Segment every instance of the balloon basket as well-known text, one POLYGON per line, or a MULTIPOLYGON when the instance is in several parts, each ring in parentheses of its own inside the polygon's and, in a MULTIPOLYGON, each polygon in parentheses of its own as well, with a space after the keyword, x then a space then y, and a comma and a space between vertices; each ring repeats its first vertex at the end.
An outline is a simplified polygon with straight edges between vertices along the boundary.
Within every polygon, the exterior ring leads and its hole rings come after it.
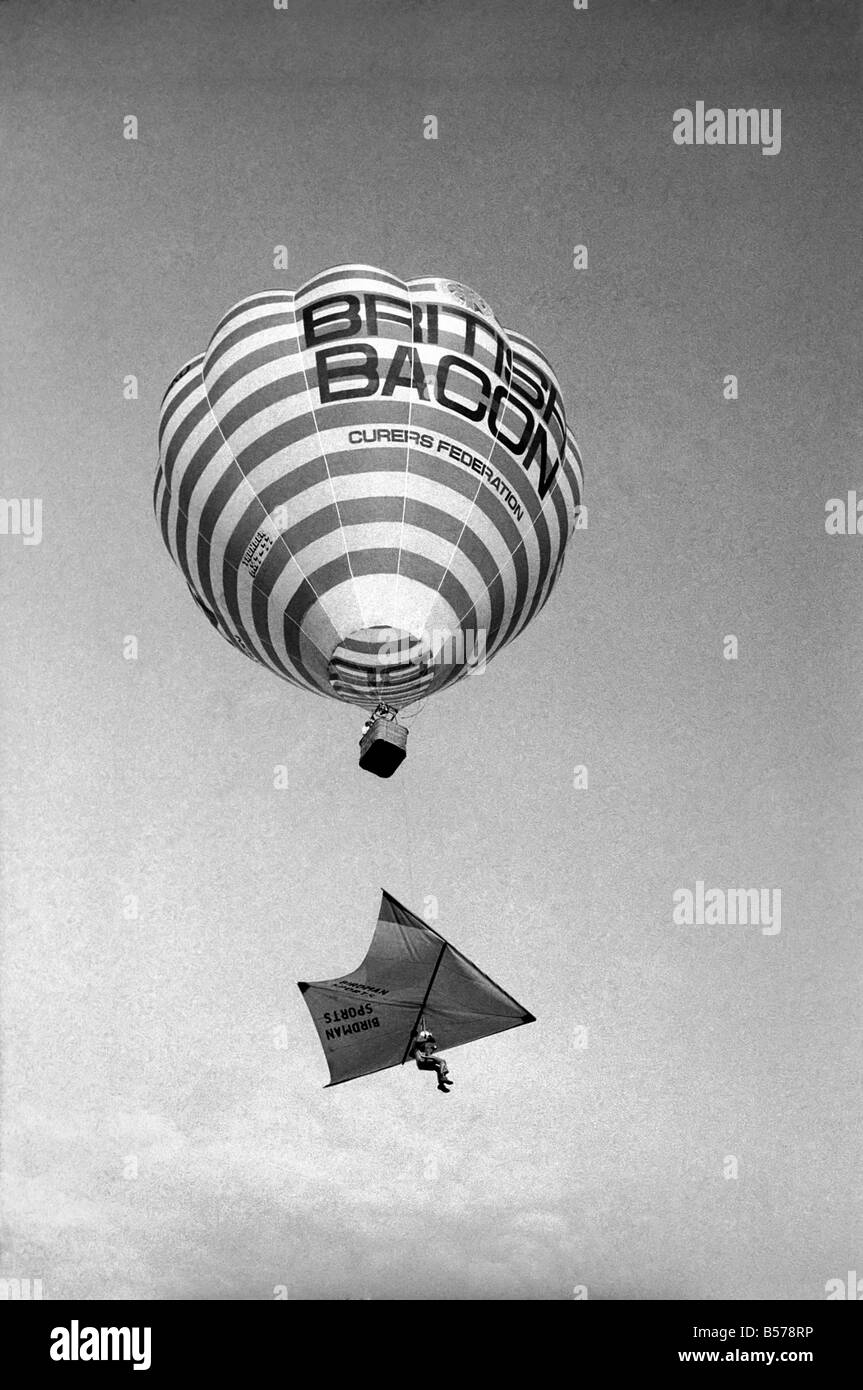
POLYGON ((381 778, 390 778, 406 757, 406 748, 408 729, 394 720, 376 719, 360 741, 359 767, 381 778))

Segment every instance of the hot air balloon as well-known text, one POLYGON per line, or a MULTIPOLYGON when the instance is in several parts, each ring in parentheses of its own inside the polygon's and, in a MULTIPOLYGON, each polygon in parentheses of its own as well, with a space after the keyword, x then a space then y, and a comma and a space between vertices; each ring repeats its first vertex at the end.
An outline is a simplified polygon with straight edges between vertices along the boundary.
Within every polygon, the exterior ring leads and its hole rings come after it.
POLYGON ((271 290, 241 300, 220 322, 207 347, 176 374, 162 401, 155 509, 162 535, 197 604, 224 638, 256 662, 302 690, 364 707, 376 706, 361 738, 361 767, 390 776, 405 755, 407 729, 393 717, 408 705, 445 688, 486 662, 522 631, 547 601, 561 568, 581 497, 582 466, 552 367, 529 339, 502 327, 488 303, 460 283, 429 277, 405 281, 374 267, 351 265, 325 270, 297 291, 271 290))
POLYGON ((315 983, 298 982, 316 1027, 329 1066, 331 1086, 405 1063, 421 1025, 432 1031, 442 1050, 448 1049, 535 1021, 536 1019, 433 928, 382 889, 379 919, 368 951, 360 967, 349 975, 315 983))

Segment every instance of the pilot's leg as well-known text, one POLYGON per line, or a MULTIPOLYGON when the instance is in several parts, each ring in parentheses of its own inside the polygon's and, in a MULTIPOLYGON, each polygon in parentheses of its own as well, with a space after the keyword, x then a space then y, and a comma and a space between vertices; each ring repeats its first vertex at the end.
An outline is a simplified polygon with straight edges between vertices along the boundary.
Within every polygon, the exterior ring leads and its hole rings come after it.
POLYGON ((448 1082, 448 1066, 444 1058, 436 1056, 433 1060, 438 1076, 438 1085, 439 1089, 446 1089, 448 1082))

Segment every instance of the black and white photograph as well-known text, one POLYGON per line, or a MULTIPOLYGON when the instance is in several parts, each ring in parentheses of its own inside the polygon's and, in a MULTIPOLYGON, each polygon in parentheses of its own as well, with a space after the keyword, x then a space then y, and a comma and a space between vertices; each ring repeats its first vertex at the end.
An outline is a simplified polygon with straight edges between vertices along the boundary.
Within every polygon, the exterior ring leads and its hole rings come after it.
POLYGON ((2 218, 0 806, 1 1300, 46 1308, 50 1329, 27 1365, 114 1360, 157 1373, 157 1305, 271 1304, 265 1326, 300 1336, 303 1302, 471 1303, 568 1302, 567 1335, 577 1339, 607 1304, 691 1305, 653 1370, 684 1361, 813 1361, 811 1306, 862 1300, 863 502, 861 386, 861 5, 847 0, 0 0, 2 218))

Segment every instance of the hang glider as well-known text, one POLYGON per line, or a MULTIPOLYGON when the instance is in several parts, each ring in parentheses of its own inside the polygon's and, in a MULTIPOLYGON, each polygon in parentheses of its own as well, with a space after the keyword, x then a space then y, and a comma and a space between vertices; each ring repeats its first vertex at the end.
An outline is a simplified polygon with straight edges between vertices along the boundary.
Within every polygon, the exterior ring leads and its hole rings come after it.
POLYGON ((299 984, 327 1058, 331 1086, 405 1063, 422 1018, 443 1051, 534 1021, 536 1019, 433 928, 383 890, 378 920, 366 958, 355 972, 332 980, 299 984))

